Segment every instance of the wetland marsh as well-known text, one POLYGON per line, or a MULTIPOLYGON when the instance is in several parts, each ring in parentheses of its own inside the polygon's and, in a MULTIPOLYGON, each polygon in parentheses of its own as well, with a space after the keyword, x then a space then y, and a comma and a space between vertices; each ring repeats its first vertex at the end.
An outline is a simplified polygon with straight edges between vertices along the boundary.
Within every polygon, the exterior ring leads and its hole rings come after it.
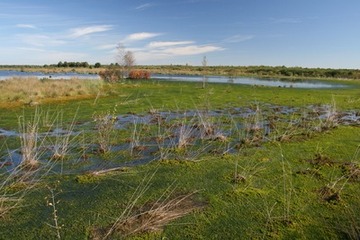
POLYGON ((263 239, 304 238, 314 237, 356 239, 360 236, 359 201, 360 168, 359 163, 360 128, 359 83, 349 80, 349 88, 300 89, 208 82, 204 89, 201 82, 188 82, 153 80, 121 81, 110 85, 104 84, 85 98, 54 99, 50 102, 44 101, 36 105, 19 105, 12 108, 2 107, 0 116, 1 216, 1 238, 16 239, 55 238, 60 235, 63 239, 120 239, 124 238, 137 239, 195 239, 200 236, 205 239, 259 238, 263 239))

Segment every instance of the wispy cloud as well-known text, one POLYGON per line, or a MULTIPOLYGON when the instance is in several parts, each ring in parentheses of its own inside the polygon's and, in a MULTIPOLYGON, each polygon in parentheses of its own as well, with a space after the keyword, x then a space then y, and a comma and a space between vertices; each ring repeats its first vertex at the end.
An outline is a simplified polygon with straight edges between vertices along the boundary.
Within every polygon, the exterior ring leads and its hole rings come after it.
POLYGON ((148 3, 140 5, 135 8, 137 10, 142 11, 148 8, 153 6, 153 4, 151 3, 148 3))
POLYGON ((19 28, 36 29, 37 27, 36 26, 29 24, 17 24, 16 27, 19 28))
POLYGON ((252 35, 236 35, 232 36, 224 40, 224 42, 233 43, 235 43, 247 41, 252 39, 255 37, 252 35))
POLYGON ((20 34, 22 35, 18 35, 18 38, 22 40, 24 43, 37 47, 56 46, 62 45, 66 43, 66 41, 49 36, 45 35, 29 34, 31 35, 20 34))
POLYGON ((155 33, 145 32, 141 32, 139 33, 134 33, 127 36, 124 41, 126 42, 137 41, 144 40, 156 37, 157 36, 161 35, 161 33, 155 33))
POLYGON ((93 26, 92 26, 76 28, 71 29, 71 33, 70 37, 76 38, 84 36, 95 33, 103 32, 111 30, 113 28, 112 25, 95 25, 93 26))
POLYGON ((217 46, 211 45, 197 46, 199 45, 191 45, 189 46, 179 47, 167 48, 163 50, 160 51, 160 53, 163 53, 175 56, 179 56, 192 55, 202 54, 217 51, 221 51, 225 49, 217 46))
POLYGON ((33 48, 21 47, 17 49, 22 50, 29 51, 38 52, 45 52, 45 50, 43 49, 37 48, 33 48))
POLYGON ((174 46, 183 45, 193 44, 195 42, 191 41, 156 41, 154 42, 150 42, 147 46, 147 47, 152 48, 161 48, 174 46))
MULTIPOLYGON (((156 41, 150 42, 142 48, 133 50, 137 59, 141 62, 143 61, 146 62, 156 60, 174 60, 174 57, 180 56, 190 56, 225 50, 225 49, 219 46, 214 45, 210 44, 204 45, 199 45, 192 41, 156 41)), ((141 38, 139 34, 139 38, 141 38)))
POLYGON ((117 44, 104 44, 106 45, 101 45, 97 47, 97 49, 102 50, 110 50, 111 49, 112 50, 116 48, 117 44))
POLYGON ((157 60, 162 61, 174 61, 175 57, 191 56, 213 52, 226 50, 219 46, 211 44, 203 45, 196 44, 196 42, 187 40, 189 41, 156 41, 150 42, 142 48, 135 49, 131 49, 134 53, 138 61, 143 63, 145 62, 149 63, 157 60))

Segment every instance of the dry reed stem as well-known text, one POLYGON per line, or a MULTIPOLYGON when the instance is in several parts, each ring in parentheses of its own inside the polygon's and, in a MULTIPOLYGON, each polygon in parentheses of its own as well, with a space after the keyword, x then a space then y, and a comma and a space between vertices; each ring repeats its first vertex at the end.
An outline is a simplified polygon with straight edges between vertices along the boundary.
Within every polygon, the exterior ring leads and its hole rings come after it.
MULTIPOLYGON (((21 155, 22 159, 21 163, 8 171, 0 174, 0 217, 2 217, 11 210, 20 206, 22 201, 22 200, 36 185, 41 179, 47 175, 54 165, 54 163, 50 161, 40 164, 39 161, 40 157, 44 154, 45 150, 41 149, 45 146, 45 136, 39 142, 39 132, 38 134, 41 113, 37 108, 33 117, 29 118, 25 118, 25 116, 19 117, 19 132, 21 155)), ((12 154, 10 150, 8 150, 9 158, 12 159, 12 154)), ((10 162, 14 162, 11 159, 10 162)))
POLYGON ((147 204, 139 210, 135 212, 135 206, 150 188, 152 180, 156 173, 156 171, 148 174, 142 179, 142 182, 137 187, 130 199, 128 204, 121 214, 109 228, 105 229, 95 229, 93 233, 93 239, 111 239, 114 234, 120 234, 124 237, 142 232, 153 231, 159 230, 171 221, 181 217, 193 211, 194 210, 203 206, 203 204, 196 203, 191 197, 198 192, 196 191, 188 194, 175 197, 171 199, 175 192, 176 188, 173 182, 153 204, 147 204))
POLYGON ((142 232, 159 231, 166 225, 170 222, 176 219, 184 216, 190 213, 196 209, 200 207, 190 198, 195 193, 191 193, 186 195, 181 196, 162 202, 158 202, 152 205, 150 209, 133 216, 118 223, 115 229, 123 234, 121 235, 127 236, 142 232))
MULTIPOLYGON (((103 239, 107 239, 115 233, 120 234, 124 237, 140 233, 147 232, 161 231, 164 226, 170 222, 186 215, 194 211, 194 210, 202 208, 204 204, 195 202, 192 197, 197 191, 184 195, 178 196, 170 199, 170 195, 166 196, 163 194, 155 203, 151 204, 147 207, 145 207, 136 214, 131 214, 123 218, 115 223, 110 229, 103 239), (162 199, 165 197, 164 201, 162 199)), ((170 194, 174 193, 172 191, 170 194)))

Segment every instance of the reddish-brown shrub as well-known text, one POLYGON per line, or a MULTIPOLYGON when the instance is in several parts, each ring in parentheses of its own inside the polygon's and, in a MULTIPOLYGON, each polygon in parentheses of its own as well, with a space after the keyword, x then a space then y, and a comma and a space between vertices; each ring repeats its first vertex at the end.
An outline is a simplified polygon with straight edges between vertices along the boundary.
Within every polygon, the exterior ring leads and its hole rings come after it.
POLYGON ((151 76, 150 72, 145 70, 133 70, 129 72, 129 78, 132 79, 149 79, 151 76))

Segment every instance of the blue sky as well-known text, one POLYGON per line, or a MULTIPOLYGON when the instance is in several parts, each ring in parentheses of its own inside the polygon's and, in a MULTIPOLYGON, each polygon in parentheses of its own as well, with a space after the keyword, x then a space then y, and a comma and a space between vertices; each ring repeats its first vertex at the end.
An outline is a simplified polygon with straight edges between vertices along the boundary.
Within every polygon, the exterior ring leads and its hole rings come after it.
POLYGON ((182 64, 201 65, 203 55, 207 57, 209 65, 240 65, 244 66, 255 65, 345 68, 360 68, 360 0, 201 0, 59 0, 0 0, 0 64, 47 64, 62 61, 80 61, 108 63, 116 61, 116 45, 121 43, 129 50, 134 52, 137 64, 182 64))

